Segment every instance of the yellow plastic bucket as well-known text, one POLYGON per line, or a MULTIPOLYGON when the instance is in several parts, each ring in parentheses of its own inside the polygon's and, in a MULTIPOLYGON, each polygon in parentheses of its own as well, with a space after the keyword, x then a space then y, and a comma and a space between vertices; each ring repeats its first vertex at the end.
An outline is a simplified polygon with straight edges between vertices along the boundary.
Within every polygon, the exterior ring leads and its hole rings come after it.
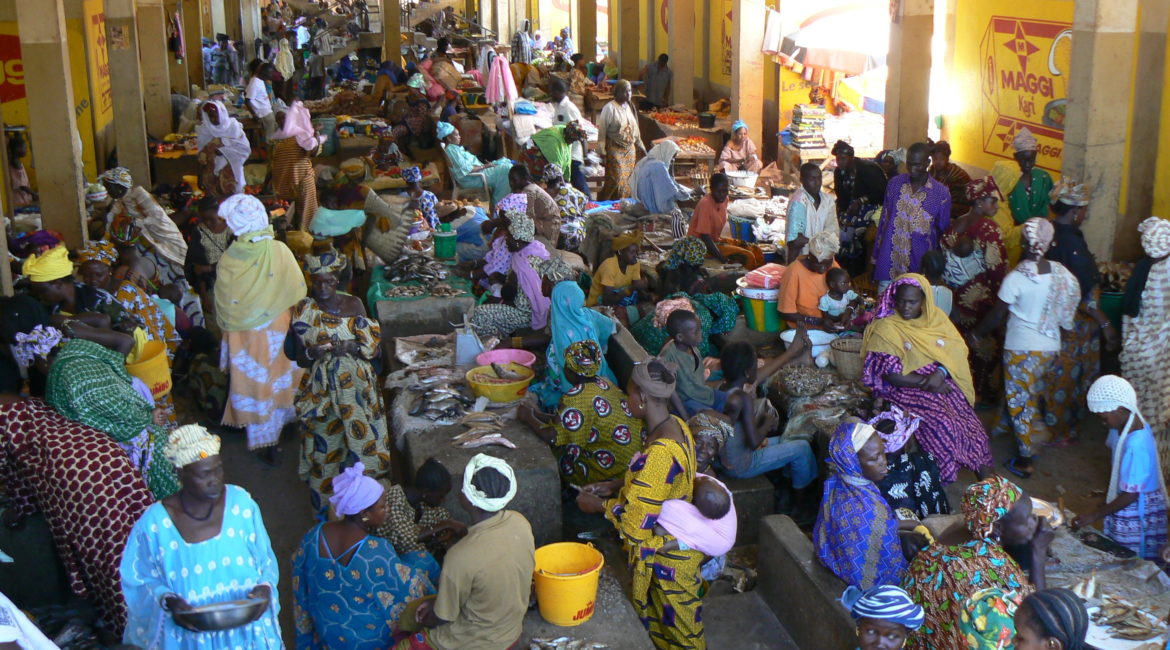
POLYGON ((152 340, 145 343, 137 361, 125 364, 128 373, 144 382, 150 389, 156 399, 169 393, 172 388, 172 379, 165 344, 159 341, 152 340))
POLYGON ((541 616, 549 623, 560 626, 576 626, 588 621, 594 612, 600 571, 604 564, 604 556, 591 545, 574 542, 561 542, 542 546, 536 550, 534 577, 538 606, 541 616))

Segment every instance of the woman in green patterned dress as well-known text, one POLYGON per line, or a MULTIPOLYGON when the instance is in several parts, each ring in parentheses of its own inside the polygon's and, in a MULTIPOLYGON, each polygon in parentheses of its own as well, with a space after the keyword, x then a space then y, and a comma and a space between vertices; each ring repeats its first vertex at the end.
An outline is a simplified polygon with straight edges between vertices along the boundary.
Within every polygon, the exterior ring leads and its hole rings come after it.
POLYGON ((361 460, 367 475, 377 478, 387 475, 391 466, 384 406, 372 362, 380 352, 380 329, 378 321, 368 318, 360 299, 337 292, 338 274, 344 266, 345 260, 331 251, 306 257, 305 268, 311 278, 311 294, 293 306, 288 343, 294 348, 298 365, 309 369, 302 377, 296 401, 297 416, 304 424, 299 475, 310 485, 314 508, 324 509, 333 492, 332 481, 345 467, 361 460))

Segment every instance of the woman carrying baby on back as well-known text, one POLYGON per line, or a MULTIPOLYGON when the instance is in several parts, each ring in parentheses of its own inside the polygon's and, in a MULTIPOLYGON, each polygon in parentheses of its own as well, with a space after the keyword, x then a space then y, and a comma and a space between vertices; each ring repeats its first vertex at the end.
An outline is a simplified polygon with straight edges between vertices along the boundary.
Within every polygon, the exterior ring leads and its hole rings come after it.
MULTIPOLYGON (((1006 252, 999 228, 993 219, 1001 196, 999 188, 990 176, 970 182, 965 192, 972 209, 965 214, 952 220, 941 240, 947 258, 944 279, 955 295, 950 318, 964 338, 995 305, 997 292, 1008 270, 1006 252)), ((983 338, 978 345, 970 347, 969 359, 978 402, 986 404, 995 404, 1002 379, 996 379, 1002 352, 1003 337, 999 335, 983 338)))

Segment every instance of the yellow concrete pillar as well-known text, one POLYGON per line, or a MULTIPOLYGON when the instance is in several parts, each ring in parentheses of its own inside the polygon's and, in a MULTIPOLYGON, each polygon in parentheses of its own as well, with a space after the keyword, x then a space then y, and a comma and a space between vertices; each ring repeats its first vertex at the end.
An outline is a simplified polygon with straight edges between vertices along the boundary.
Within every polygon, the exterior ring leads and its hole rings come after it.
MULTIPOLYGON (((1125 220, 1117 217, 1126 156, 1126 137, 1130 113, 1138 7, 1138 0, 1077 0, 1074 15, 1071 59, 1062 169, 1066 175, 1092 183, 1094 194, 1083 229, 1091 249, 1099 259, 1108 260, 1114 258, 1114 243, 1120 237, 1126 239, 1137 236, 1125 220)), ((1143 154, 1151 155, 1145 147, 1155 141, 1143 143, 1143 154)))
MULTIPOLYGON (((695 32, 695 0, 668 0, 668 45, 669 65, 673 72, 672 81, 672 103, 691 107, 694 102, 694 59, 696 47, 695 32)), ((658 58, 656 53, 651 59, 658 58)))
POLYGON ((161 0, 138 0, 137 13, 137 22, 140 62, 143 84, 143 94, 145 103, 147 131, 152 136, 160 139, 172 131, 172 117, 168 60, 171 55, 166 47, 165 10, 161 0))
POLYGON ((494 21, 494 28, 498 35, 498 39, 505 44, 510 44, 515 30, 512 25, 512 15, 509 0, 488 0, 494 3, 493 13, 494 21))
POLYGON ((187 54, 186 65, 189 84, 206 87, 204 76, 201 39, 203 30, 202 13, 199 0, 180 0, 183 11, 183 28, 187 54))
POLYGON ((748 124, 748 133, 762 145, 766 133, 775 132, 775 128, 765 128, 763 122, 764 98, 764 71, 767 60, 762 50, 767 13, 767 7, 756 0, 736 0, 733 9, 732 42, 733 51, 732 68, 732 108, 734 116, 748 124))
POLYGON ((642 38, 642 31, 640 23, 641 9, 639 0, 611 0, 610 9, 611 13, 618 13, 620 20, 620 28, 617 36, 610 34, 611 47, 614 42, 618 42, 617 54, 622 77, 628 79, 637 79, 643 66, 640 57, 640 42, 642 38))
POLYGON ((245 65, 250 61, 257 57, 255 42, 260 35, 261 23, 259 0, 240 0, 240 11, 241 39, 243 48, 245 65))
POLYGON ((383 60, 399 61, 401 55, 401 8, 399 0, 382 0, 381 9, 383 36, 383 60))
MULTIPOLYGON (((1138 83, 1133 90, 1133 106, 1141 108, 1132 111, 1129 141, 1128 172, 1124 210, 1117 232, 1131 234, 1119 236, 1113 248, 1116 259, 1132 259, 1141 255, 1140 238, 1133 235, 1138 224, 1152 213, 1159 148, 1161 129, 1170 126, 1162 123, 1163 86, 1153 83, 1138 83)), ((1141 4, 1136 65, 1144 79, 1164 79, 1167 50, 1167 28, 1170 23, 1170 0, 1145 0, 1141 4)))
MULTIPOLYGON (((190 84, 187 61, 193 55, 201 60, 201 47, 197 41, 193 47, 191 43, 185 42, 186 50, 182 59, 178 59, 168 51, 167 61, 168 65, 168 76, 172 92, 186 95, 190 93, 190 84)), ((185 24, 186 16, 183 12, 181 0, 167 0, 164 4, 165 10, 165 20, 169 23, 177 13, 180 17, 181 23, 185 24)))
POLYGON ((596 0, 578 0, 577 5, 577 26, 576 43, 578 48, 586 57, 586 61, 595 61, 597 57, 597 27, 598 13, 596 0))
POLYGON ((228 22, 225 7, 225 0, 206 0, 210 19, 212 38, 214 39, 216 34, 223 33, 228 33, 228 22))
POLYGON ((929 81, 931 65, 931 44, 933 33, 934 0, 903 0, 895 4, 897 10, 891 21, 887 63, 889 71, 885 99, 885 148, 905 147, 917 142, 926 140, 929 123, 929 81))
POLYGON ((20 46, 25 68, 24 80, 28 105, 31 148, 36 158, 36 169, 44 228, 60 231, 70 247, 83 246, 86 241, 83 158, 75 112, 75 97, 72 89, 63 0, 15 0, 20 46))
POLYGON ((108 57, 110 63, 117 156, 120 164, 130 170, 137 183, 147 187, 151 186, 150 165, 148 152, 146 123, 137 28, 137 14, 134 0, 106 0, 108 57))

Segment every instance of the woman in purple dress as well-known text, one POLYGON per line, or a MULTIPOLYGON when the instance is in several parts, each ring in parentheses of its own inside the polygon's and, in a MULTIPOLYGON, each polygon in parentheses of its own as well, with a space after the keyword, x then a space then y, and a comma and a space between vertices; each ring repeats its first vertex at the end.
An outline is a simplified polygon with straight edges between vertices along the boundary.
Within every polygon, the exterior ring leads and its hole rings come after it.
POLYGON ((862 381, 873 390, 875 398, 889 401, 922 420, 915 437, 921 447, 938 461, 941 481, 945 484, 954 482, 960 467, 972 469, 980 479, 991 461, 988 437, 973 409, 974 392, 965 342, 947 316, 935 306, 930 285, 920 274, 906 274, 899 277, 881 294, 875 321, 866 329, 863 345, 864 365, 862 381))
POLYGON ((931 177, 928 171, 929 156, 927 144, 917 142, 908 149, 906 162, 908 172, 894 177, 888 183, 873 251, 873 280, 880 288, 902 274, 918 272, 921 257, 926 251, 939 249, 939 240, 949 227, 951 215, 951 196, 948 187, 931 177))

